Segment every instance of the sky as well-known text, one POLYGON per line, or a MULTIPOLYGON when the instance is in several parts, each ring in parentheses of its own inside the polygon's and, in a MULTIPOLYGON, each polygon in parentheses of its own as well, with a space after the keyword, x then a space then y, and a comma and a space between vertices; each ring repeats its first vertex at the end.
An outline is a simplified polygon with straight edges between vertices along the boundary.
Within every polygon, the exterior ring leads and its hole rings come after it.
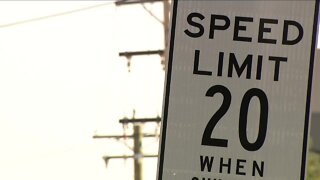
MULTIPOLYGON (((163 49, 163 26, 140 5, 134 5, 117 7, 110 1, 64 1, 25 1, 0 1, 0 143, 0 179, 13 180, 23 179, 42 180, 66 180, 75 179, 80 180, 133 179, 132 160, 111 160, 107 167, 101 157, 107 155, 131 155, 131 151, 123 142, 107 139, 93 139, 92 135, 121 135, 124 131, 118 120, 125 117, 132 117, 135 109, 135 118, 154 117, 161 115, 164 79, 164 73, 161 58, 157 55, 142 57, 131 57, 131 68, 127 68, 127 58, 118 56, 119 52, 163 49), (81 11, 76 10, 92 7, 81 11)), ((155 179, 156 167, 156 159, 146 159, 145 164, 145 179, 151 180, 155 179)), ((144 149, 146 153, 157 153, 158 145, 157 139, 144 141, 144 149)), ((162 20, 162 3, 144 4, 149 9, 162 20)), ((146 133, 156 131, 157 125, 149 125, 143 128, 146 133)), ((127 129, 127 135, 133 131, 130 125, 127 129)), ((127 141, 130 147, 131 141, 127 141)))
MULTIPOLYGON (((131 118, 135 109, 135 118, 154 117, 161 115, 164 81, 164 72, 159 55, 132 57, 130 69, 127 65, 127 58, 118 56, 119 52, 163 49, 163 42, 164 38, 162 25, 140 5, 132 5, 117 7, 110 1, 11 1, 0 1, 0 161, 0 179, 11 180, 44 180, 66 180, 75 179, 80 180, 133 179, 132 160, 111 160, 107 167, 101 156, 108 155, 128 155, 132 153, 125 143, 107 139, 93 139, 92 135, 122 135, 124 131, 118 120, 126 117, 131 118)), ((156 180, 156 159, 146 159, 144 169, 144 180, 156 180)), ((144 140, 144 152, 151 154, 157 153, 158 145, 157 139, 144 140)), ((145 4, 161 21, 163 11, 161 3, 145 4)), ((158 127, 152 124, 144 127, 144 132, 154 132, 158 127)), ((132 127, 128 127, 126 134, 132 133, 132 127)), ((131 141, 125 141, 130 146, 131 141)))

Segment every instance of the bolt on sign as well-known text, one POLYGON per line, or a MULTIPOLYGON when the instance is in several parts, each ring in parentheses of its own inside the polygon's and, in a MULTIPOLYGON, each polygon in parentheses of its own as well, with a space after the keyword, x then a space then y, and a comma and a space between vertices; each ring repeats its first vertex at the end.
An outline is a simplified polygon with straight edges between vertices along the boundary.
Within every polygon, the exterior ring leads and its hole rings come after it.
POLYGON ((305 175, 310 106, 310 100, 318 18, 319 0, 289 1, 173 1, 170 49, 167 68, 160 155, 158 166, 158 180, 305 180, 305 175))

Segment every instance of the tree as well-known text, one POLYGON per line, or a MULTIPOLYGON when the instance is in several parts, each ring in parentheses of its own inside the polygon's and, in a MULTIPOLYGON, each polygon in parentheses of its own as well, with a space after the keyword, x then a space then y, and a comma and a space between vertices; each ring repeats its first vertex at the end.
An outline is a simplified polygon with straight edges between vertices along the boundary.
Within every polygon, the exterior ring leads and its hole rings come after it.
POLYGON ((320 180, 320 154, 311 151, 312 143, 311 141, 309 148, 308 160, 307 171, 307 180, 320 180))

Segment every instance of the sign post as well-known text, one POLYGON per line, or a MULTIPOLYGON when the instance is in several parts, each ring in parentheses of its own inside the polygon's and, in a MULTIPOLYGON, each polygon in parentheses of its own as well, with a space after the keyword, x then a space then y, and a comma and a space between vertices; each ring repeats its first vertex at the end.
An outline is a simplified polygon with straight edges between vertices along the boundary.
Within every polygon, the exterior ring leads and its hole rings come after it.
POLYGON ((160 157, 158 164, 158 180, 293 180, 305 180, 305 174, 310 108, 310 100, 314 57, 316 42, 317 23, 319 0, 308 0, 306 1, 174 1, 173 5, 171 34, 169 58, 167 67, 166 88, 164 103, 160 157))

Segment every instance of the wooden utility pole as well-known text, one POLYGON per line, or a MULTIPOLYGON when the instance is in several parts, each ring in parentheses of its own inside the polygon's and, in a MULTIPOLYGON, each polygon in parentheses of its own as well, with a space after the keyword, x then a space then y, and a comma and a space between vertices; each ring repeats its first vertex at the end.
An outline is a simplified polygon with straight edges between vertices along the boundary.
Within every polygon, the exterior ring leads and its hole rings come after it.
MULTIPOLYGON (((134 117, 131 119, 122 119, 118 121, 123 124, 133 123, 133 134, 128 136, 124 135, 96 135, 92 138, 111 138, 120 139, 129 138, 133 138, 133 156, 107 156, 103 157, 107 165, 110 159, 121 159, 134 158, 134 180, 143 180, 143 165, 142 158, 153 158, 158 157, 158 154, 150 155, 143 154, 142 147, 143 138, 154 137, 158 137, 158 134, 143 134, 143 123, 155 122, 160 123, 161 117, 151 118, 135 119, 134 117)), ((162 22, 164 29, 164 50, 152 50, 119 52, 119 56, 123 56, 127 58, 128 62, 129 72, 130 70, 130 60, 132 56, 138 56, 156 54, 160 55, 162 58, 161 63, 165 68, 165 64, 168 47, 169 28, 170 14, 170 0, 119 0, 115 2, 116 6, 128 5, 146 3, 163 2, 163 22, 162 22)))
POLYGON ((134 128, 134 146, 133 151, 134 149, 134 155, 138 157, 135 157, 134 160, 134 179, 137 180, 143 180, 142 171, 143 173, 142 167, 143 169, 143 164, 141 156, 142 154, 142 135, 141 131, 142 127, 141 125, 136 125, 135 123, 134 128))
POLYGON ((117 6, 128 5, 139 4, 144 3, 163 2, 163 23, 162 21, 164 32, 164 50, 155 50, 137 51, 121 52, 120 51, 119 56, 124 56, 127 58, 128 62, 128 66, 130 66, 130 61, 132 56, 137 56, 148 55, 157 54, 161 56, 162 58, 161 63, 165 68, 165 58, 167 54, 169 42, 169 34, 170 8, 170 4, 171 0, 120 0, 115 3, 117 6))
POLYGON ((163 7, 164 13, 163 11, 163 16, 164 22, 163 20, 164 34, 164 55, 162 59, 163 59, 162 63, 164 67, 165 65, 165 58, 168 54, 169 46, 169 32, 170 10, 170 1, 168 0, 164 0, 163 3, 163 7))
POLYGON ((129 135, 94 135, 93 138, 96 139, 123 139, 132 138, 133 140, 133 155, 127 156, 104 156, 103 158, 106 164, 107 165, 110 159, 134 159, 134 180, 143 180, 143 164, 142 159, 145 158, 155 158, 159 156, 156 154, 144 154, 142 150, 142 144, 143 138, 155 138, 159 137, 159 134, 147 134, 143 133, 143 124, 145 123, 149 123, 153 122, 156 123, 160 123, 161 119, 160 117, 152 118, 143 118, 135 119, 134 117, 131 119, 127 119, 127 118, 118 120, 120 124, 121 123, 124 125, 129 124, 133 124, 133 134, 129 135))

